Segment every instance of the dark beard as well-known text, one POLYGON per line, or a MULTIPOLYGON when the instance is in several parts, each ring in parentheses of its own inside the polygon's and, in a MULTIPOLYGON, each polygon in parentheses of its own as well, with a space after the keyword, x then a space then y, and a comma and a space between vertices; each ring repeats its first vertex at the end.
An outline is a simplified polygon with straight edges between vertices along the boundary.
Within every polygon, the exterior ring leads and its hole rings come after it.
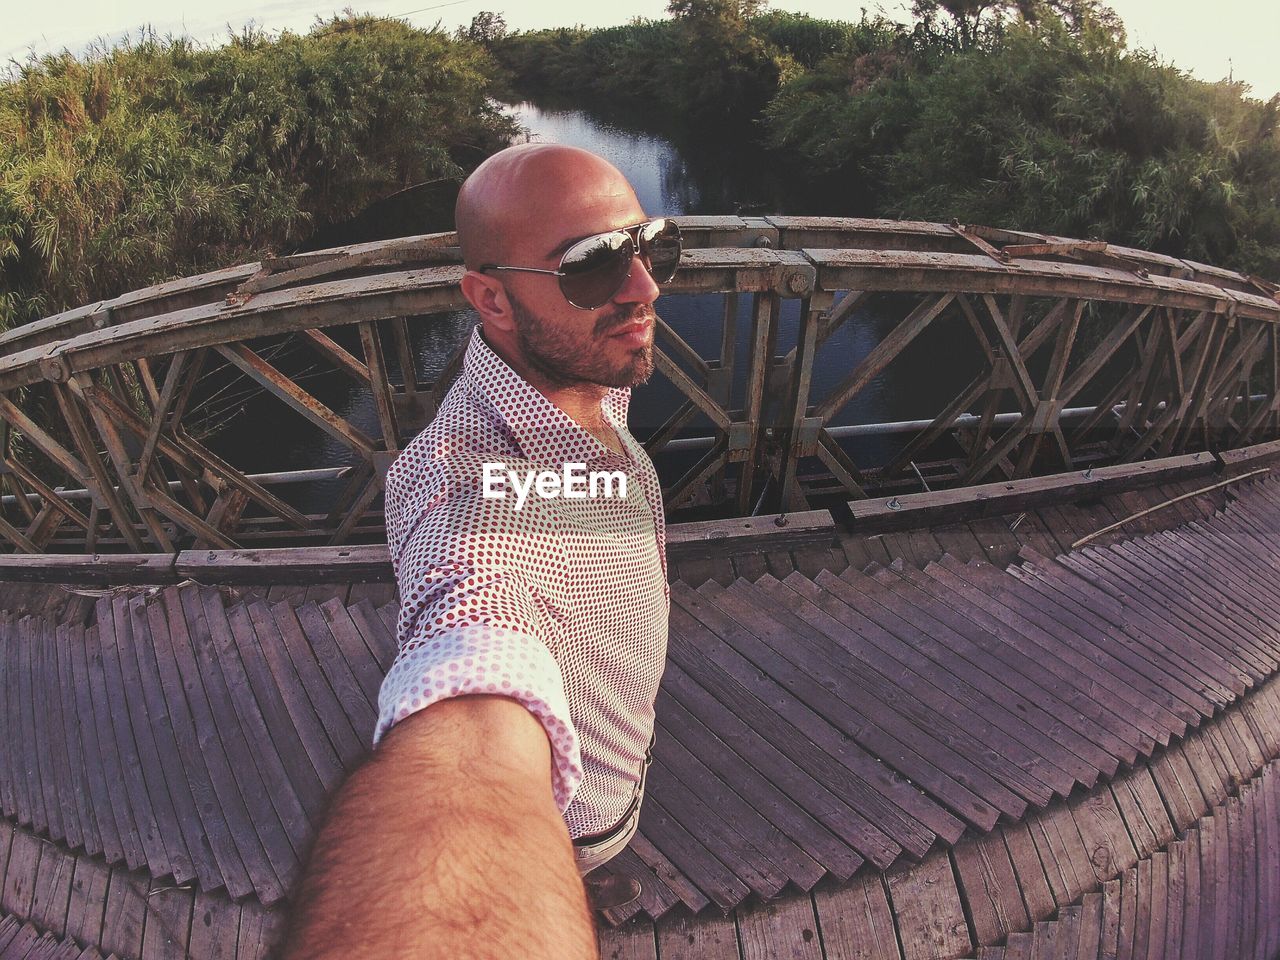
POLYGON ((546 324, 511 293, 507 291, 515 325, 517 341, 527 362, 552 384, 558 387, 567 387, 586 382, 612 388, 631 387, 647 382, 654 370, 653 346, 634 352, 629 360, 620 365, 610 363, 592 348, 604 335, 638 320, 657 317, 651 305, 636 305, 601 315, 596 321, 590 344, 586 344, 546 324))

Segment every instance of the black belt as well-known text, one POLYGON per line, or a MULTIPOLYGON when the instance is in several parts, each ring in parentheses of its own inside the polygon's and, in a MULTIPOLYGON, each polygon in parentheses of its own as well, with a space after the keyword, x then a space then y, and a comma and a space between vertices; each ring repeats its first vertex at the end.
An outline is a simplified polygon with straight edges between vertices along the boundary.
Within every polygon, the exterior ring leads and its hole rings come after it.
POLYGON ((626 811, 615 826, 601 833, 576 838, 572 841, 574 846, 591 846, 604 843, 615 838, 621 834, 627 825, 629 820, 636 811, 640 800, 640 795, 638 791, 626 811))
POLYGON ((652 760, 651 752, 654 740, 652 736, 649 745, 646 749, 645 759, 642 771, 640 785, 627 809, 616 824, 604 832, 572 839, 573 846, 590 846, 600 844, 615 838, 622 833, 631 817, 638 809, 648 768, 652 760))

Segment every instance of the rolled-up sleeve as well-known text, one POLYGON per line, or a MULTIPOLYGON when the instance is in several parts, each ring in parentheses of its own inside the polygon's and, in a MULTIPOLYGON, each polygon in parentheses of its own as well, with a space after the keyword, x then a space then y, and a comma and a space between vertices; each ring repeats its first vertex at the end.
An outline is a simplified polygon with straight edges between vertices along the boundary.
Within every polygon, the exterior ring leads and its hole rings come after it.
POLYGON ((554 799, 563 815, 583 777, 578 736, 571 718, 561 670, 554 656, 556 629, 554 619, 531 583, 503 561, 500 551, 473 549, 451 524, 440 523, 451 511, 439 502, 402 538, 391 538, 401 601, 397 631, 400 650, 379 692, 379 717, 373 739, 375 746, 395 723, 442 700, 463 695, 505 695, 521 704, 542 724, 551 746, 554 799))

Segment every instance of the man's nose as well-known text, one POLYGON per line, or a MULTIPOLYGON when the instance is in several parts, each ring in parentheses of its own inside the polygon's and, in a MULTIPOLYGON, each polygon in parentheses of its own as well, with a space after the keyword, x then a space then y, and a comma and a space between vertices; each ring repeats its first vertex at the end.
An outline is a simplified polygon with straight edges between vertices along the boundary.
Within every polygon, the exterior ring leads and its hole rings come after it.
POLYGON ((652 304, 660 294, 660 288, 653 278, 642 257, 637 256, 632 259, 630 271, 625 282, 613 298, 614 302, 652 304))

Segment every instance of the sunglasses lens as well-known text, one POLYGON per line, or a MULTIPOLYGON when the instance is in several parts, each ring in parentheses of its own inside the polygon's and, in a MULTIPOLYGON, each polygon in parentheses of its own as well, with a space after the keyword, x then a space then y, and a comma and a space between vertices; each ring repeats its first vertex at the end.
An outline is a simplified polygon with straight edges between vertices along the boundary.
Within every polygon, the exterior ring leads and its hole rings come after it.
POLYGON ((674 220, 667 218, 661 218, 644 225, 641 229, 639 239, 640 252, 647 262, 653 279, 660 284, 668 282, 674 277, 681 255, 681 236, 679 228, 674 220))
POLYGON ((582 308, 593 309, 609 301, 624 283, 629 273, 634 250, 630 239, 625 233, 610 233, 589 238, 569 249, 562 259, 560 284, 563 294, 569 302, 582 308))

